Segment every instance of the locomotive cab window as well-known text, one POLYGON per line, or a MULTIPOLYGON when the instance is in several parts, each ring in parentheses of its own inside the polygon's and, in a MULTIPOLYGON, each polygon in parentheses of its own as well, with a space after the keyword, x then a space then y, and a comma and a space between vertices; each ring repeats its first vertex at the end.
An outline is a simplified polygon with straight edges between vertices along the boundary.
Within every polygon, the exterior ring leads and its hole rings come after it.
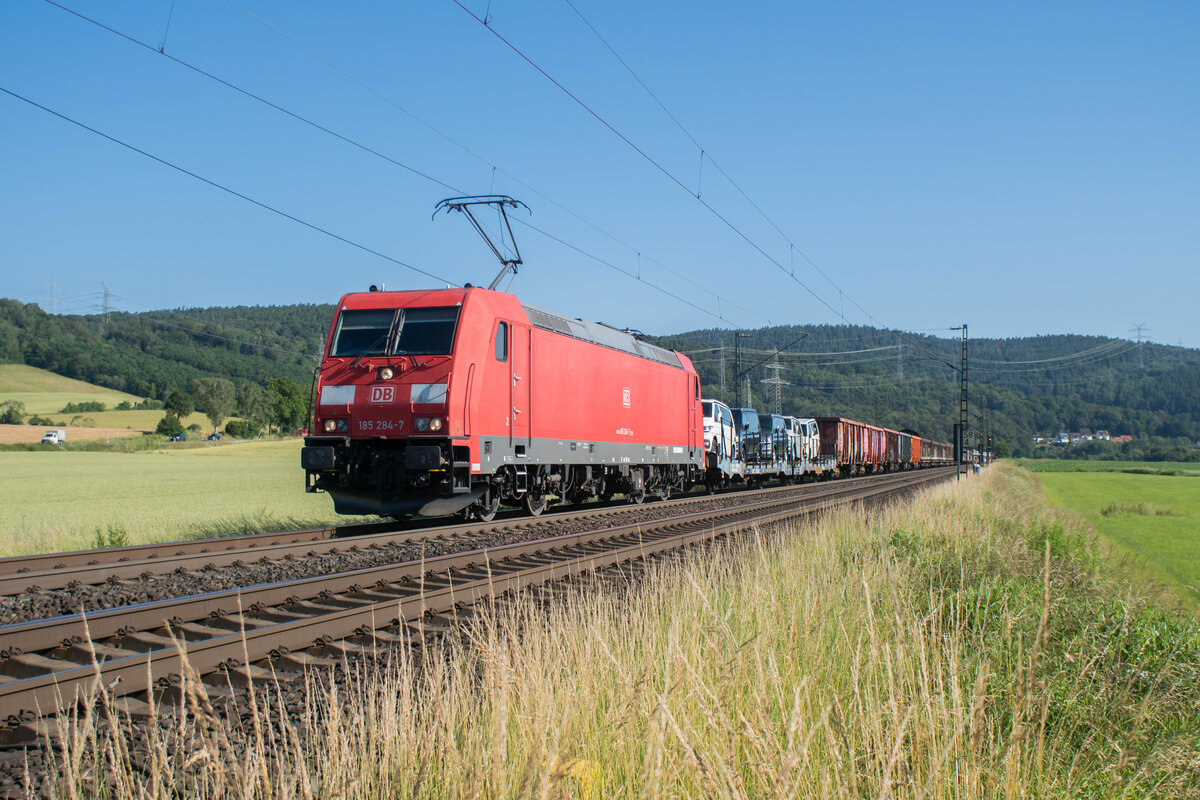
POLYGON ((422 308, 342 310, 330 351, 330 357, 352 357, 386 355, 446 355, 451 354, 459 311, 459 306, 422 308))
POLYGON ((495 341, 495 358, 499 361, 507 361, 508 357, 508 323, 501 321, 497 326, 495 341))
POLYGON ((387 351, 387 345, 397 313, 397 309, 372 309, 368 310, 342 310, 330 352, 330 357, 384 355, 387 351))
POLYGON ((401 322, 392 354, 399 355, 449 355, 452 351, 455 331, 460 308, 456 306, 445 307, 411 308, 403 309, 401 322))

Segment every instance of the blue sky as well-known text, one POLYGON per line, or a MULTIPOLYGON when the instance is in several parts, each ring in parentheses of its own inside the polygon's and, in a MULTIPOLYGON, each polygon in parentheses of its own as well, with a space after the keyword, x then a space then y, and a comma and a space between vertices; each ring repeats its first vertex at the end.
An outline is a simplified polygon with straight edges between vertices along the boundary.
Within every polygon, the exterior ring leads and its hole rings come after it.
MULTIPOLYGON (((852 322, 931 330, 967 321, 974 337, 1073 332, 1122 336, 1143 321, 1154 341, 1200 346, 1200 48, 1200 5, 1193 3, 764 3, 752 4, 571 0, 705 150, 704 157, 565 1, 460 0, 685 186, 678 186, 451 1, 331 4, 274 0, 129 0, 60 0, 66 6, 151 46, 143 49, 41 0, 0 3, 0 86, 322 229, 454 282, 489 283, 498 267, 461 217, 430 218, 436 201, 456 193, 303 124, 163 57, 178 58, 469 194, 506 193, 529 204, 520 217, 577 249, 517 224, 524 265, 510 289, 534 305, 657 334, 714 326, 852 322)), ((197 181, 11 97, 0 96, 0 295, 44 303, 54 282, 61 312, 92 312, 105 282, 118 309, 335 301, 340 294, 383 281, 389 288, 428 287, 437 282, 197 181)))

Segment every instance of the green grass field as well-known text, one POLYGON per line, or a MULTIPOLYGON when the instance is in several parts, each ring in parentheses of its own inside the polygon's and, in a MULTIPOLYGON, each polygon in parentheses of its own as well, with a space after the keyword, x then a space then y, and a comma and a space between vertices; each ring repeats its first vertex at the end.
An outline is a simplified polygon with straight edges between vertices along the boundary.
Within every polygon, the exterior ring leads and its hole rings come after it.
POLYGON ((0 366, 0 402, 11 399, 24 403, 28 414, 48 415, 56 413, 69 402, 102 402, 111 408, 123 401, 137 404, 141 399, 136 396, 61 376, 51 372, 24 365, 5 364, 0 366))
POLYGON ((87 452, 0 452, 0 542, 0 556, 91 547, 96 528, 123 527, 130 543, 160 541, 251 530, 276 529, 349 520, 336 516, 327 495, 305 494, 299 461, 300 439, 225 444, 165 445, 162 449, 131 453, 87 452))
MULTIPOLYGON (((1118 557, 1130 556, 1130 572, 1135 579, 1150 580, 1165 585, 1193 609, 1200 609, 1200 479, 1184 475, 1138 474, 1134 472, 1056 471, 1038 473, 1048 499, 1055 505, 1071 509, 1083 515, 1095 530, 1111 543, 1118 557)), ((1159 468, 1161 464, 1130 464, 1126 469, 1159 468)))
MULTIPOLYGON (((134 405, 143 399, 136 396, 61 376, 51 372, 24 365, 0 364, 0 401, 13 400, 23 403, 27 414, 49 417, 56 426, 69 426, 76 416, 93 420, 88 427, 107 428, 124 428, 153 431, 164 415, 163 411, 145 411, 141 410, 119 411, 111 410, 124 401, 134 405), (61 413, 61 409, 69 403, 102 402, 110 409, 103 412, 61 413)), ((211 425, 203 414, 194 413, 183 419, 184 427, 196 423, 206 432, 211 430, 211 425)))
POLYGON ((1037 473, 1128 472, 1136 474, 1182 474, 1200 476, 1200 462, 1145 462, 1057 459, 1019 459, 1018 464, 1037 473))

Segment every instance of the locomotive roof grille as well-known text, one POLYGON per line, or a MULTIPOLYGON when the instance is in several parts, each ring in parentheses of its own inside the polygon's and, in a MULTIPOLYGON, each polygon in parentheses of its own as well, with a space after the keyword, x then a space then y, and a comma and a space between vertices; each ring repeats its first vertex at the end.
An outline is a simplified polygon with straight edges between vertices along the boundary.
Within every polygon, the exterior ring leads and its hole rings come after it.
POLYGON ((567 319, 531 306, 523 306, 532 323, 537 327, 668 365, 682 369, 682 364, 677 355, 673 352, 637 339, 632 335, 600 323, 567 319))

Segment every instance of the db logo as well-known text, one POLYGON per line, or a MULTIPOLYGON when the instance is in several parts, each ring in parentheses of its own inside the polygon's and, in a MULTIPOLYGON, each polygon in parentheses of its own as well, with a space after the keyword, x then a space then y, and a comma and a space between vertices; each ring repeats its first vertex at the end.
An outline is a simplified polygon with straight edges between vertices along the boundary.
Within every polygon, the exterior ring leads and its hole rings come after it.
POLYGON ((370 392, 369 403, 385 404, 394 402, 395 390, 395 386, 372 386, 370 392))
POLYGON ((630 388, 626 387, 622 391, 622 402, 624 407, 630 407, 631 403, 631 395, 630 388))

